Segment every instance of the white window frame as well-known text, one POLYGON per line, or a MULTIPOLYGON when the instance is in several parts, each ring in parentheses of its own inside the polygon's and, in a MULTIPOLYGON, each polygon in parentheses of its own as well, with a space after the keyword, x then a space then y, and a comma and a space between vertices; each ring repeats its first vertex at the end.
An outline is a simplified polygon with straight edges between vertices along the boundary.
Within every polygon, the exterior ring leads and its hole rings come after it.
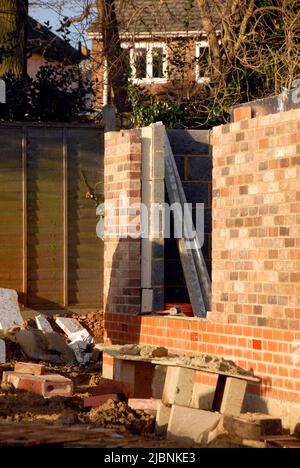
POLYGON ((200 74, 200 67, 199 63, 200 53, 201 48, 209 47, 208 42, 209 41, 203 40, 201 41, 196 43, 195 58, 196 56, 196 64, 195 71, 196 75, 195 80, 196 78, 196 83, 201 84, 207 84, 210 82, 210 78, 208 77, 203 76, 199 76, 200 74))
POLYGON ((132 71, 132 82, 136 84, 163 84, 168 82, 167 74, 167 70, 168 52, 166 43, 155 42, 151 43, 147 42, 137 42, 133 45, 128 43, 123 43, 122 47, 130 50, 130 63, 132 71), (135 60, 135 51, 139 49, 146 49, 146 71, 147 77, 141 79, 136 77, 135 60), (152 50, 158 48, 163 49, 163 54, 164 58, 163 63, 163 77, 159 78, 153 77, 153 61, 152 50))

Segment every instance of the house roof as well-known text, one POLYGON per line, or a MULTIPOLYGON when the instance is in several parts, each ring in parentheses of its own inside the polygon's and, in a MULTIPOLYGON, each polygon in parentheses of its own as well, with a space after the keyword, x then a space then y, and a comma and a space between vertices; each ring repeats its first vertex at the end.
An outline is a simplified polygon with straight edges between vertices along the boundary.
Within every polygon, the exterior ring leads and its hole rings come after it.
MULTIPOLYGON (((202 23, 199 8, 196 0, 115 0, 117 20, 119 25, 119 31, 120 35, 128 33, 132 35, 150 35, 156 33, 195 33, 200 32, 202 23)), ((97 19, 91 26, 89 30, 89 34, 97 34, 101 35, 101 18, 99 14, 97 19)), ((224 0, 225 6, 229 0, 224 0)))
POLYGON ((57 61, 69 65, 74 65, 79 63, 86 58, 81 52, 66 41, 55 34, 47 27, 43 25, 31 17, 28 17, 28 24, 27 39, 28 49, 30 53, 37 53, 44 57, 46 60, 53 61, 57 61))

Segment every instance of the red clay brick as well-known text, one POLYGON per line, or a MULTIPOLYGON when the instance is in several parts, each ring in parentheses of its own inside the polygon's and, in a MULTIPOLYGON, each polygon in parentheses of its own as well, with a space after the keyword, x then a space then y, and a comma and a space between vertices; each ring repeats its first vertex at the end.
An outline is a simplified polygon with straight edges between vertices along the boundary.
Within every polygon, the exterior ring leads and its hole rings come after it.
POLYGON ((83 402, 85 408, 92 407, 90 408, 95 408, 100 406, 107 402, 109 400, 120 401, 120 398, 118 394, 114 393, 110 394, 107 394, 94 396, 86 397, 83 402))
POLYGON ((11 372, 7 371, 3 373, 2 380, 4 383, 8 383, 14 386, 18 390, 40 394, 46 398, 58 396, 69 397, 73 396, 73 382, 69 379, 57 374, 33 375, 16 372, 11 372))

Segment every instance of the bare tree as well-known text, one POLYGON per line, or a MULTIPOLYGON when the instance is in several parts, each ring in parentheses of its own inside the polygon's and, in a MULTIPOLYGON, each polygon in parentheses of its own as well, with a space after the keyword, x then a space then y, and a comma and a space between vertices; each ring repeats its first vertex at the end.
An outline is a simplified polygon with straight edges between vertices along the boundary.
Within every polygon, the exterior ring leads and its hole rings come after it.
MULTIPOLYGON (((300 23, 299 2, 295 0, 190 0, 190 7, 200 9, 199 34, 198 39, 207 41, 209 47, 205 49, 200 57, 191 60, 188 51, 190 46, 188 38, 164 38, 170 51, 169 58, 168 73, 170 84, 159 97, 150 98, 146 95, 146 107, 158 99, 188 103, 185 107, 196 125, 216 124, 228 119, 230 107, 236 103, 280 93, 283 88, 290 88, 294 79, 299 78, 300 48, 300 23), (197 65, 207 79, 200 88, 189 70, 197 65)), ((99 33, 102 52, 93 58, 94 66, 106 67, 113 100, 120 111, 126 108, 129 79, 125 72, 128 68, 125 51, 121 48, 120 33, 120 19, 122 23, 122 34, 126 34, 134 44, 134 22, 141 21, 142 16, 153 15, 148 1, 141 5, 141 1, 127 0, 134 11, 126 26, 123 18, 118 17, 115 0, 97 0, 96 4, 91 0, 80 1, 76 0, 35 0, 35 4, 44 4, 62 10, 63 5, 69 4, 76 5, 78 13, 63 22, 65 27, 84 24, 88 27, 94 17, 96 5, 101 19, 99 26, 99 33)), ((153 8, 164 6, 169 9, 172 18, 172 2, 168 0, 153 1, 153 8)), ((156 30, 168 31, 158 13, 155 18, 156 30)), ((139 105, 145 97, 141 91, 139 105)))
POLYGON ((0 0, 0 46, 2 53, 2 57, 0 65, 0 76, 3 76, 9 73, 17 77, 19 77, 26 73, 26 31, 28 8, 28 0, 0 0))

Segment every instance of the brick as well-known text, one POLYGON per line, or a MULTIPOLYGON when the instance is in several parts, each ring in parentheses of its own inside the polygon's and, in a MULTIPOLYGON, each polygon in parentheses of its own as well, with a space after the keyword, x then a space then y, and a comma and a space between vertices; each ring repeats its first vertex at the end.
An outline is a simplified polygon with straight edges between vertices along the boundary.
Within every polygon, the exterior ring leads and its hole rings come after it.
POLYGON ((133 394, 133 387, 129 384, 124 382, 103 378, 102 378, 100 382, 96 386, 92 387, 89 388, 89 394, 92 396, 96 396, 106 394, 114 394, 112 393, 124 394, 126 398, 130 398, 133 394))
POLYGON ((194 442, 199 444, 203 443, 207 443, 212 440, 211 434, 216 430, 221 418, 220 414, 199 409, 187 408, 181 406, 173 405, 170 413, 170 417, 167 430, 167 439, 171 440, 175 440, 181 443, 190 442, 194 442))
POLYGON ((233 112, 234 116, 234 122, 238 122, 242 120, 251 119, 252 117, 252 110, 251 106, 240 106, 242 107, 235 108, 233 112))
POLYGON ((161 401, 160 403, 157 412, 155 424, 155 432, 157 435, 164 436, 166 435, 170 417, 171 411, 171 407, 165 406, 161 401))
POLYGON ((87 408, 96 408, 101 406, 109 400, 120 401, 120 395, 115 393, 111 393, 113 394, 106 394, 94 396, 91 396, 84 398, 83 403, 84 407, 87 408))
POLYGON ((44 375, 45 373, 45 366, 40 364, 29 363, 17 362, 14 367, 14 371, 18 373, 28 374, 35 375, 44 375))
POLYGON ((164 388, 163 392, 162 399, 163 404, 167 406, 175 404, 176 405, 189 406, 191 402, 193 390, 195 375, 195 370, 179 367, 173 367, 169 366, 167 371, 164 388))
POLYGON ((55 397, 55 396, 70 397, 73 395, 73 382, 69 379, 57 374, 35 375, 4 371, 2 379, 3 383, 10 384, 17 390, 35 393, 39 394, 46 398, 55 397))

